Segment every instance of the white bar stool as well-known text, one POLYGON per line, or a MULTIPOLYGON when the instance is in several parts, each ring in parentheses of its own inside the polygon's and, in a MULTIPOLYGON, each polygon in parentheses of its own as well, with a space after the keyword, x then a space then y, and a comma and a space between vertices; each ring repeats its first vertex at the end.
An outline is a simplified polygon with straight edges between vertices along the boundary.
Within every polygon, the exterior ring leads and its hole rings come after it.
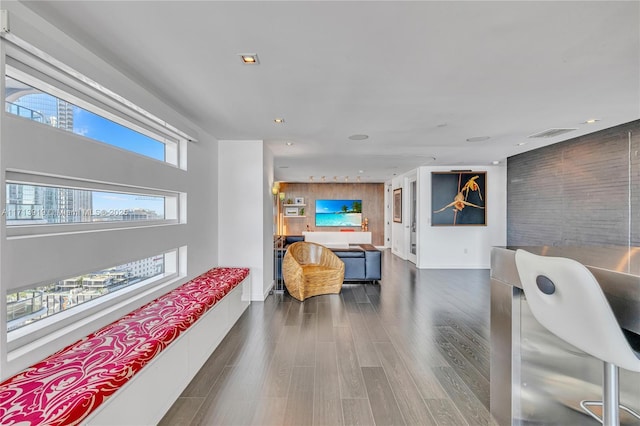
POLYGON ((619 405, 618 367, 640 373, 640 353, 632 348, 619 325, 597 280, 585 266, 576 261, 565 258, 541 256, 518 249, 515 255, 516 264, 527 301, 536 320, 552 333, 586 353, 604 362, 603 401, 582 401, 581 406, 586 412, 606 426, 620 425, 619 407, 640 419, 639 415, 628 408, 619 405), (602 405, 603 410, 602 420, 587 407, 594 405, 602 405))

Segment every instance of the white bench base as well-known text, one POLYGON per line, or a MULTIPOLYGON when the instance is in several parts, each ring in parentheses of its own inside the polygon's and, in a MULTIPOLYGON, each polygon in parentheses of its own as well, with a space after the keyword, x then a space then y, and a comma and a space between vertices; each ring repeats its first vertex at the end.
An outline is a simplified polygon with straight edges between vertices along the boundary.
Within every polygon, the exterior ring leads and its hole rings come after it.
POLYGON ((82 422, 83 425, 123 426, 128 425, 156 425, 163 417, 214 351, 231 328, 250 304, 250 300, 243 300, 242 295, 249 293, 251 275, 244 280, 217 303, 155 358, 82 422))

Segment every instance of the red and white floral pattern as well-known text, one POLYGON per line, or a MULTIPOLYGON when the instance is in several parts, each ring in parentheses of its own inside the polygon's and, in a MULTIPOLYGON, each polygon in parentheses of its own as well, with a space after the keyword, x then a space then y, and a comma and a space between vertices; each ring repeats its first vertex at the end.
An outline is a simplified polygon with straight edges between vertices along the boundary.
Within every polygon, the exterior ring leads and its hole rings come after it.
POLYGON ((214 268, 122 318, 56 353, 0 384, 0 425, 75 425, 79 423, 131 378, 214 305, 248 276, 249 268, 214 268))

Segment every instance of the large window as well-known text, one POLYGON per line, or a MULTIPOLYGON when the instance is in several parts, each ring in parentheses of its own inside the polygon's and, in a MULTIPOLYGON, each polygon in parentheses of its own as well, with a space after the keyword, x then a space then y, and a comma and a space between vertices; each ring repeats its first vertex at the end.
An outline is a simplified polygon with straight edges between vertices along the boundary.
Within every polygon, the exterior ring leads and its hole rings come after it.
POLYGON ((6 207, 4 213, 6 217, 6 225, 11 226, 46 224, 106 222, 140 221, 165 220, 165 197, 113 192, 103 192, 68 188, 8 183, 6 183, 6 207))
POLYGON ((10 77, 6 77, 5 84, 5 107, 7 112, 22 117, 74 133, 155 159, 165 161, 165 144, 158 140, 92 112, 10 77))
POLYGON ((10 292, 6 297, 7 309, 7 330, 11 331, 25 326, 58 313, 72 309, 92 300, 159 276, 165 272, 165 255, 160 254, 154 256, 94 272, 69 278, 33 288, 10 292))
MULTIPOLYGON (((17 371, 128 313, 176 287, 186 276, 188 234, 182 226, 186 223, 186 189, 189 183, 186 164, 186 149, 191 137, 157 116, 11 34, 11 39, 0 38, 4 79, 0 75, 0 91, 5 96, 5 108, 0 111, 0 152, 0 187, 2 218, 0 222, 0 292, 4 306, 0 327, 5 335, 0 340, 0 374, 17 371)), ((140 97, 153 108, 168 113, 179 121, 184 119, 148 93, 140 97)), ((121 87, 131 87, 129 81, 118 81, 121 87)))

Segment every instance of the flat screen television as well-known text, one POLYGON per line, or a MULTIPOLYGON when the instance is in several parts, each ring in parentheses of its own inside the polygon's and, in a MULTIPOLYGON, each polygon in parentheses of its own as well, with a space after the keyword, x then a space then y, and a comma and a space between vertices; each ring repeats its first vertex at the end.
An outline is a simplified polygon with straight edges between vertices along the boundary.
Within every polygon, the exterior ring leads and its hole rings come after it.
POLYGON ((315 213, 315 227, 360 227, 362 223, 362 204, 361 200, 344 200, 335 199, 331 200, 316 200, 315 213))

